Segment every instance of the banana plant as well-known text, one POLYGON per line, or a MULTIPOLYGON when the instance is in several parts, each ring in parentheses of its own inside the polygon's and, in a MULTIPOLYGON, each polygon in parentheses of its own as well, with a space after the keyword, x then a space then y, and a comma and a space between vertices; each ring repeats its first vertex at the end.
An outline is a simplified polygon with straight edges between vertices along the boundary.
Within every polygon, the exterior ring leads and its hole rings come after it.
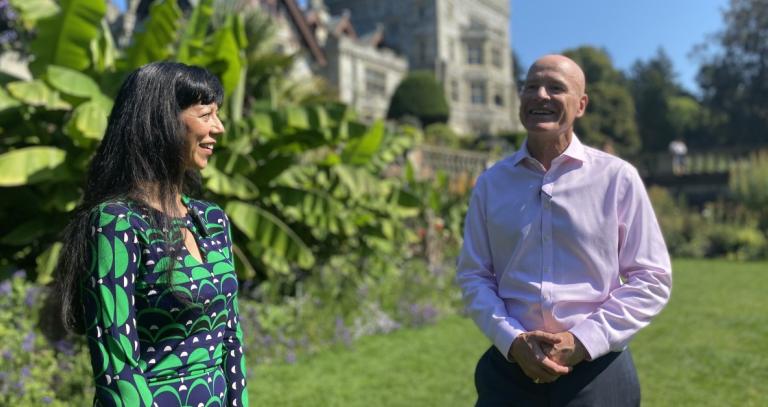
POLYGON ((117 82, 132 69, 155 58, 179 60, 208 67, 222 78, 227 99, 227 131, 203 176, 208 197, 224 206, 232 221, 239 275, 284 292, 315 268, 341 256, 357 259, 360 273, 369 273, 373 263, 397 267, 392 259, 402 257, 402 248, 417 239, 410 224, 418 216, 420 201, 412 198, 401 180, 383 177, 382 170, 400 158, 419 138, 408 128, 388 128, 384 123, 362 124, 349 107, 336 102, 291 103, 285 98, 276 103, 273 94, 246 103, 246 94, 258 83, 283 82, 289 58, 270 55, 257 43, 246 40, 249 19, 232 14, 221 20, 213 33, 212 1, 201 0, 188 19, 181 14, 175 0, 155 1, 148 17, 126 49, 118 49, 106 27, 100 7, 104 1, 62 0, 59 13, 36 20, 49 26, 42 34, 57 40, 54 51, 42 52, 32 80, 12 82, 0 87, 0 188, 5 199, 0 200, 0 226, 8 232, 0 240, 0 267, 18 267, 37 271, 40 282, 47 282, 60 247, 55 238, 67 220, 67 214, 77 202, 87 162, 103 134, 117 82))

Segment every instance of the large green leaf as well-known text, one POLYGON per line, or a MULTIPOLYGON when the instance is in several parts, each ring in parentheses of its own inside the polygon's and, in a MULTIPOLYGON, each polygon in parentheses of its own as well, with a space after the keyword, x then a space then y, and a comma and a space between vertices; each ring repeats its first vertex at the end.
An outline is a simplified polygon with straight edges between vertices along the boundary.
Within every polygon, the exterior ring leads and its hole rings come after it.
POLYGON ((249 247, 256 245, 265 252, 278 255, 289 261, 295 261, 301 268, 309 268, 314 264, 315 260, 312 252, 303 240, 287 225, 274 215, 259 207, 239 201, 232 201, 226 205, 226 210, 233 224, 250 239, 249 247))
POLYGON ((271 194, 271 200, 281 211, 289 219, 303 223, 310 227, 311 234, 318 239, 324 239, 329 234, 342 234, 350 236, 357 232, 357 228, 353 220, 348 217, 348 212, 342 203, 324 191, 309 190, 287 187, 276 187, 271 194))
POLYGON ((97 97, 97 99, 83 103, 76 108, 71 118, 64 128, 64 132, 74 140, 77 145, 82 146, 88 146, 93 142, 102 138, 106 129, 108 117, 112 106, 111 101, 105 97, 97 97))
POLYGON ((218 170, 213 165, 209 165, 201 172, 206 180, 206 187, 207 189, 220 195, 231 197, 233 196, 244 200, 255 199, 258 195, 258 190, 252 182, 241 174, 228 175, 218 170))
POLYGON ((181 21, 182 13, 175 0, 161 0, 153 3, 150 7, 149 17, 145 22, 143 29, 135 34, 132 43, 126 52, 125 59, 120 61, 119 66, 126 70, 132 70, 153 61, 166 60, 173 54, 173 48, 176 42, 181 21))
POLYGON ((381 146, 384 135, 385 129, 383 121, 379 120, 374 123, 361 137, 355 138, 349 141, 342 153, 342 160, 346 163, 354 165, 364 165, 369 163, 381 146))
POLYGON ((55 15, 59 10, 58 5, 52 0, 9 0, 12 7, 19 12, 22 22, 26 29, 30 29, 34 28, 38 20, 55 15))
POLYGON ((40 146, 38 147, 29 147, 11 151, 7 153, 0 155, 0 187, 17 186, 35 183, 49 179, 54 178, 56 174, 51 170, 64 162, 66 155, 64 151, 57 148, 40 146))
POLYGON ((60 0, 61 13, 59 13, 38 21, 38 28, 37 35, 31 46, 35 59, 30 66, 31 70, 37 75, 41 74, 47 65, 53 64, 79 70, 84 70, 88 68, 91 62, 89 52, 91 41, 98 37, 101 26, 101 21, 106 12, 106 2, 102 0, 60 0))
POLYGON ((47 81, 51 86, 65 94, 89 99, 101 95, 101 92, 96 82, 89 76, 79 71, 55 65, 49 65, 46 70, 47 81))
POLYGON ((112 35, 106 20, 104 18, 101 23, 102 27, 99 37, 92 41, 90 47, 92 58, 92 64, 96 72, 102 73, 106 71, 114 70, 117 56, 117 49, 112 35))
POLYGON ((210 43, 205 47, 210 51, 205 59, 201 60, 201 64, 205 65, 220 78, 226 94, 231 95, 237 87, 241 78, 242 70, 246 63, 243 50, 247 44, 244 31, 242 16, 238 15, 230 15, 224 25, 218 29, 210 43))
POLYGON ((38 218, 19 224, 0 238, 0 243, 8 245, 19 246, 25 246, 46 233, 46 226, 48 222, 44 219, 38 218))
POLYGON ((53 279, 53 272, 56 266, 60 252, 63 246, 61 242, 55 242, 36 259, 37 271, 37 283, 44 285, 50 283, 53 279))
POLYGON ((58 92, 50 88, 41 80, 34 80, 32 81, 21 81, 9 83, 7 89, 13 97, 29 105, 45 107, 52 110, 67 110, 71 108, 69 104, 62 100, 58 92))
POLYGON ((190 18, 186 24, 187 28, 181 38, 176 59, 180 62, 188 64, 193 64, 197 62, 194 58, 203 53, 206 38, 213 13, 213 4, 214 0, 200 0, 194 9, 190 18))
POLYGON ((0 111, 20 106, 21 104, 20 102, 12 97, 6 92, 4 88, 0 87, 0 111))

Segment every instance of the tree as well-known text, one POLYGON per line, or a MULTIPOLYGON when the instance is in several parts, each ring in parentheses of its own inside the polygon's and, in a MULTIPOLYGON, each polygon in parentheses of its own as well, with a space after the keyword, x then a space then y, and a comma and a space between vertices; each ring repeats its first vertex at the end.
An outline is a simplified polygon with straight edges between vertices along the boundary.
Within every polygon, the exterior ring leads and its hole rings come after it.
POLYGON ((692 124, 689 120, 698 103, 690 97, 684 96, 684 92, 675 79, 676 75, 671 60, 663 48, 659 48, 655 56, 647 61, 638 60, 632 66, 630 73, 630 87, 635 103, 636 113, 635 117, 645 151, 665 151, 670 142, 678 138, 685 138, 685 133, 692 124), (673 111, 677 113, 686 113, 680 117, 674 115, 673 111))
POLYGON ((584 70, 586 77, 589 102, 585 116, 575 122, 575 131, 588 145, 599 146, 609 140, 612 141, 617 152, 621 154, 631 155, 639 151, 641 144, 635 119, 635 106, 626 82, 621 73, 613 67, 610 57, 605 50, 587 46, 564 51, 563 54, 574 60, 584 70))
MULTIPOLYGON (((768 2, 761 0, 731 0, 728 9, 723 13, 725 29, 715 36, 716 53, 706 56, 698 75, 698 81, 703 91, 703 103, 716 115, 722 115, 726 120, 715 129, 720 135, 719 142, 731 144, 736 143, 754 145, 768 142, 766 132, 760 130, 768 128, 768 2)), ((708 49, 704 44, 702 53, 708 49)))
POLYGON ((520 61, 519 56, 517 52, 513 50, 511 53, 512 69, 512 76, 515 83, 518 93, 522 88, 527 72, 527 68, 523 67, 520 61))
POLYGON ((413 71, 407 75, 398 86, 391 99, 387 117, 393 119, 398 119, 408 116, 413 116, 419 119, 424 127, 434 123, 446 123, 449 118, 449 108, 444 93, 443 88, 430 71, 413 71))

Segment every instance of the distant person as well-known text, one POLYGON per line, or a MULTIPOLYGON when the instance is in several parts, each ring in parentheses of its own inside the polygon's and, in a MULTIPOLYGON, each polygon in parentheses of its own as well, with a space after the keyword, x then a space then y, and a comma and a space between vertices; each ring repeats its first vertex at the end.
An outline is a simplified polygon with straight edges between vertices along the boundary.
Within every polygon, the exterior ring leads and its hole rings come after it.
POLYGON ((612 155, 616 155, 616 154, 613 141, 609 138, 608 138, 603 141, 603 142, 601 146, 602 151, 612 155))
POLYGON ((561 55, 546 55, 535 62, 528 72, 521 94, 520 117, 528 136, 520 150, 481 174, 473 191, 465 223, 464 243, 458 262, 457 278, 468 311, 477 325, 494 345, 481 357, 476 369, 477 406, 567 406, 616 407, 640 405, 640 386, 627 344, 667 303, 671 290, 671 267, 668 252, 644 186, 635 168, 617 157, 583 145, 573 131, 574 122, 584 114, 588 101, 583 70, 573 61, 561 55))
POLYGON ((673 173, 676 175, 681 175, 685 172, 686 162, 686 157, 688 150, 686 145, 683 140, 678 138, 669 143, 669 151, 672 156, 672 163, 673 173))
POLYGON ((95 385, 94 406, 170 407, 175 406, 247 406, 246 371, 237 301, 238 282, 234 269, 230 222, 219 206, 186 195, 198 184, 200 170, 206 167, 224 127, 217 114, 224 95, 219 79, 204 69, 177 63, 163 62, 146 64, 128 76, 117 94, 103 140, 91 161, 83 199, 66 231, 56 277, 64 303, 62 314, 68 327, 86 331, 95 385))

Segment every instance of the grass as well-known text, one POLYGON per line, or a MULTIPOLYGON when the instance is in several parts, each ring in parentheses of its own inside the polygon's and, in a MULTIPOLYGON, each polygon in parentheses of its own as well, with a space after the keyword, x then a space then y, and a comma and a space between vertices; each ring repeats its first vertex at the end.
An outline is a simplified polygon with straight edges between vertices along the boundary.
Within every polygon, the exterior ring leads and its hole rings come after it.
MULTIPOLYGON (((686 260, 675 262, 673 297, 667 309, 647 328, 638 334, 631 346, 642 384, 644 406, 768 406, 768 297, 762 294, 768 286, 768 263, 744 263, 686 260)), ((261 406, 366 406, 471 406, 475 398, 473 375, 475 362, 490 344, 470 321, 459 317, 450 317, 433 326, 362 339, 352 347, 329 350, 292 365, 283 364, 256 366, 249 384, 251 404, 261 406)))

